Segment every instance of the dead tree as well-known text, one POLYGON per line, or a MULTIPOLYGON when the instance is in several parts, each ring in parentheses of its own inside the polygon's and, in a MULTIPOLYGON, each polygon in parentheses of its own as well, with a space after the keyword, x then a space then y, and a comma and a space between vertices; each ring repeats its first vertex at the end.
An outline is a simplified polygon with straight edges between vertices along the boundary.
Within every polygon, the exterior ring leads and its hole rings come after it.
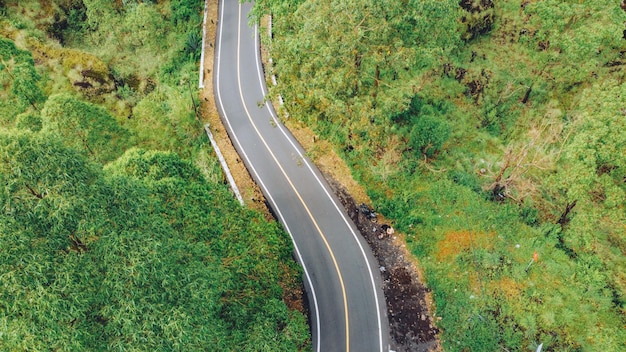
POLYGON ((577 200, 575 200, 571 202, 567 202, 566 205, 565 209, 557 222, 561 227, 562 231, 569 223, 571 219, 569 216, 571 212, 576 205, 577 204, 577 200))

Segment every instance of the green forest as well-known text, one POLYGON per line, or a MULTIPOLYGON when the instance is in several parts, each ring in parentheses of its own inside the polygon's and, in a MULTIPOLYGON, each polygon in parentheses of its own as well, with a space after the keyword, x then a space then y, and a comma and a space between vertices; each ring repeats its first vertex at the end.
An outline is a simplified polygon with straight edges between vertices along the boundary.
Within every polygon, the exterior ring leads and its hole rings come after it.
POLYGON ((293 351, 310 349, 310 334, 305 313, 288 304, 288 295, 301 289, 301 272, 293 258, 290 238, 275 221, 268 222, 263 214, 241 207, 224 183, 222 172, 197 115, 198 93, 196 89, 201 43, 203 1, 1 0, 0 11, 0 351, 293 351))
POLYGON ((330 141, 349 166, 357 181, 365 187, 376 209, 406 235, 407 245, 425 274, 426 283, 433 294, 441 342, 445 351, 534 351, 540 346, 549 351, 625 351, 626 347, 626 87, 626 5, 623 1, 533 0, 503 1, 481 0, 257 0, 253 21, 272 16, 272 38, 262 29, 262 41, 273 59, 266 71, 276 75, 278 83, 270 93, 283 96, 288 114, 282 116, 309 124, 321 138, 330 141))

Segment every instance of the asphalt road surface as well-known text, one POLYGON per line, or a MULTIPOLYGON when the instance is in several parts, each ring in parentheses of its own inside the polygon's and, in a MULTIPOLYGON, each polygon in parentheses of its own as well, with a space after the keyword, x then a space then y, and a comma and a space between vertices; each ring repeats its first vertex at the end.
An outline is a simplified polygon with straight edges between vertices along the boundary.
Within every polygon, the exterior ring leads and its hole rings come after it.
POLYGON ((257 26, 250 27, 248 16, 251 3, 241 4, 236 0, 221 0, 215 55, 214 87, 218 109, 234 144, 250 172, 262 189, 273 210, 293 240, 297 258, 304 269, 304 281, 309 304, 314 351, 387 351, 389 331, 379 268, 367 244, 362 238, 318 170, 304 155, 304 151, 285 127, 279 122, 271 105, 265 102, 266 89, 260 59, 257 26))

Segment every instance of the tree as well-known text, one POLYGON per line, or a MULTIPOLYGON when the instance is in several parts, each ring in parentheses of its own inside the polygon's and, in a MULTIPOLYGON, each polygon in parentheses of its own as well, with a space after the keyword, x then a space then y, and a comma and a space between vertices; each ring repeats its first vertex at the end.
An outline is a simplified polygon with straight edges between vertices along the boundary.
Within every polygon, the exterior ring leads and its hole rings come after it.
MULTIPOLYGON (((306 1, 298 6, 298 10, 276 19, 277 32, 290 33, 274 39, 276 71, 280 77, 278 89, 285 96, 290 112, 308 119, 310 115, 315 120, 328 120, 335 123, 345 119, 356 126, 377 121, 382 124, 386 117, 396 114, 407 108, 418 82, 416 78, 428 68, 432 67, 443 54, 452 51, 459 42, 457 27, 458 5, 453 1, 410 1, 405 5, 400 2, 360 1, 338 1, 327 3, 306 1), (282 89, 281 84, 289 85, 289 89, 282 89)), ((290 2, 285 2, 282 6, 295 6, 290 2)), ((260 3, 260 7, 273 5, 260 3)))
POLYGON ((184 25, 195 24, 201 20, 199 16, 202 10, 202 2, 197 1, 193 0, 172 0, 170 6, 172 14, 172 22, 176 25, 184 25))
POLYGON ((116 10, 112 2, 108 1, 100 0, 83 0, 84 5, 86 9, 87 22, 88 28, 92 31, 106 31, 112 29, 110 21, 114 16, 116 10))
POLYGON ((45 99, 44 95, 38 85, 40 77, 35 68, 33 58, 31 53, 17 48, 13 42, 4 38, 0 38, 0 82, 10 85, 10 92, 0 105, 3 109, 9 111, 8 116, 14 116, 24 111, 29 107, 38 110, 40 105, 45 99))
POLYGON ((85 296, 91 292, 85 286, 74 284, 78 277, 84 277, 81 266, 73 259, 67 262, 68 254, 80 251, 92 244, 93 238, 83 232, 85 228, 101 226, 103 219, 95 216, 93 209, 102 208, 93 193, 101 173, 81 156, 63 146, 57 138, 42 138, 37 134, 29 132, 8 133, 3 131, 0 135, 0 178, 2 182, 0 197, 0 271, 7 274, 4 285, 0 289, 0 326, 0 349, 40 349, 53 348, 84 349, 81 339, 76 339, 81 333, 81 324, 73 325, 77 317, 83 314, 86 308, 85 296))
POLYGON ((87 162, 72 151, 61 146, 59 139, 54 137, 42 138, 37 133, 27 132, 18 132, 14 134, 3 132, 0 136, 1 159, 0 172, 4 178, 3 205, 4 214, 12 217, 17 223, 34 228, 41 234, 48 233, 66 236, 73 232, 78 219, 73 216, 84 202, 88 202, 89 187, 98 177, 97 171, 87 162), (48 207, 55 210, 51 216, 40 212, 48 207), (73 196, 65 197, 69 193, 73 196))

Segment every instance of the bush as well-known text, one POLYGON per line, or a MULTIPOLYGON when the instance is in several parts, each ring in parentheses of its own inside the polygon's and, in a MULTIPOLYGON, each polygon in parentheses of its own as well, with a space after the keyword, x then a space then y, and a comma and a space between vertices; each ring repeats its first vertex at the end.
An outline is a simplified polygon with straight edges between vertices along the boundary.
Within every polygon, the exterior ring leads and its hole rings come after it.
POLYGON ((495 12, 493 0, 462 0, 459 4, 464 11, 461 20, 465 30, 461 38, 468 41, 486 33, 490 32, 493 27, 495 20, 495 12))
POLYGON ((417 156, 425 155, 427 157, 431 157, 439 151, 449 136, 451 131, 450 128, 446 122, 440 119, 428 116, 422 116, 416 119, 416 121, 411 130, 409 140, 409 144, 417 156))
POLYGON ((195 20, 199 20, 199 14, 202 10, 202 6, 203 2, 195 0, 171 0, 172 21, 175 25, 182 24, 195 20))
POLYGON ((186 56, 190 58, 191 61, 196 61, 200 58, 201 54, 202 44, 202 38, 198 33, 194 32, 189 32, 186 39, 185 44, 184 52, 186 56))
POLYGON ((457 184, 467 187, 473 191, 477 193, 482 193, 482 189, 479 181, 477 175, 465 171, 459 170, 454 170, 449 173, 450 179, 457 184))
POLYGON ((540 224, 539 213, 538 209, 536 208, 531 204, 525 204, 521 206, 520 211, 520 216, 521 218, 524 223, 530 226, 535 226, 540 224))

